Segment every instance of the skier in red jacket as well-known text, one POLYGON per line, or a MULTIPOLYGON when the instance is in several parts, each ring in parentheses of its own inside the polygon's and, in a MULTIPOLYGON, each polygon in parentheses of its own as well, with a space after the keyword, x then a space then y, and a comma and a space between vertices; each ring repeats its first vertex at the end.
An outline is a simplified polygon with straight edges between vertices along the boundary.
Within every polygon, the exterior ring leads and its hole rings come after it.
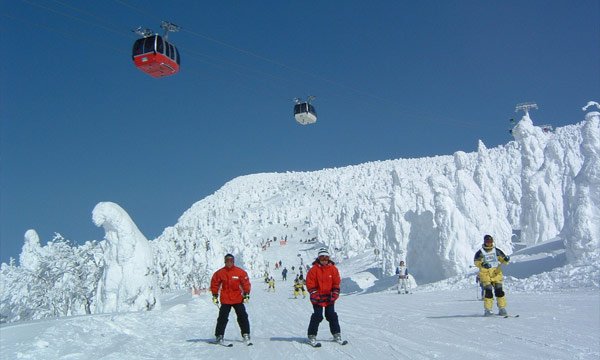
POLYGON ((327 249, 321 248, 316 259, 307 274, 306 281, 307 289, 310 295, 310 300, 313 306, 313 313, 311 316, 308 331, 308 337, 310 345, 317 346, 316 336, 318 331, 319 324, 323 319, 323 309, 326 318, 329 323, 330 330, 336 342, 345 343, 341 338, 341 332, 337 314, 334 308, 334 304, 339 297, 341 280, 339 272, 334 262, 330 260, 330 256, 327 249))
POLYGON ((213 302, 219 306, 219 289, 221 306, 220 305, 219 314, 215 331, 216 341, 222 344, 224 343, 223 337, 231 308, 233 307, 236 313, 238 324, 245 343, 249 344, 250 340, 250 326, 247 313, 244 304, 248 302, 251 288, 251 285, 246 271, 234 265, 235 259, 233 255, 229 254, 224 256, 225 266, 214 273, 211 280, 211 290, 213 297, 213 302))

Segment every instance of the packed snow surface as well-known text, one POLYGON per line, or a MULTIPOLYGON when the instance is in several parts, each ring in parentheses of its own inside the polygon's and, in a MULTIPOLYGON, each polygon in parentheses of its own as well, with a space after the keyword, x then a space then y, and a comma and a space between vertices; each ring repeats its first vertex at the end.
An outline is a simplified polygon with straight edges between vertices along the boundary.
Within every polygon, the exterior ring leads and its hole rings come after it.
POLYGON ((524 359, 598 359, 600 352, 598 336, 600 332, 598 291, 589 290, 545 293, 507 293, 510 313, 519 314, 520 318, 482 317, 482 302, 476 299, 476 288, 415 293, 408 295, 399 295, 394 292, 344 296, 336 304, 343 336, 350 343, 344 347, 334 343, 325 320, 321 323, 318 339, 324 346, 316 350, 304 343, 311 310, 308 299, 293 299, 290 290, 291 281, 277 283, 276 293, 265 292, 259 280, 254 281, 255 288, 248 309, 254 346, 243 346, 233 311, 224 338, 235 345, 231 349, 207 343, 212 340, 218 311, 207 293, 195 298, 186 292, 164 296, 162 309, 150 312, 108 314, 66 318, 10 325, 0 328, 0 351, 6 359, 115 359, 259 359, 263 360, 331 358, 354 359, 524 359))
POLYGON ((383 357, 397 359, 598 359, 600 355, 600 117, 598 102, 588 102, 584 122, 552 130, 535 126, 527 113, 512 131, 515 141, 490 150, 480 141, 475 152, 419 159, 390 160, 307 173, 257 174, 236 178, 186 211, 174 226, 167 228, 158 238, 148 242, 124 209, 111 202, 98 203, 92 215, 95 224, 104 228, 106 234, 103 240, 72 247, 59 233, 43 247, 35 230, 27 231, 19 267, 13 261, 0 267, 0 354, 9 359, 186 359, 209 358, 254 359, 299 359, 321 357, 372 359, 383 357), (328 248, 342 275, 342 298, 336 303, 346 347, 332 342, 325 320, 318 336, 324 347, 315 350, 304 343, 311 309, 308 299, 292 298, 293 277, 305 273, 320 247, 328 248), (224 253, 234 253, 237 265, 246 269, 254 281, 249 310, 254 346, 244 347, 232 312, 225 337, 234 344, 233 349, 212 345, 217 311, 206 291, 193 297, 188 289, 205 289, 213 272, 222 266, 224 253), (521 316, 484 318, 473 266, 473 254, 480 248, 483 234, 493 234, 496 246, 512 256, 504 271, 509 313, 521 316), (412 294, 398 294, 395 268, 401 259, 408 264, 412 294), (277 292, 265 292, 263 276, 275 276, 277 292), (282 268, 288 269, 288 281, 282 281, 282 268))
MULTIPOLYGON (((269 272, 276 280, 276 292, 267 292, 262 276, 252 279, 253 288, 248 309, 254 346, 243 346, 233 310, 225 334, 225 340, 235 345, 231 348, 208 344, 213 338, 218 310, 207 291, 196 297, 185 291, 162 295, 162 308, 148 312, 112 313, 15 323, 0 327, 0 353, 8 359, 228 359, 308 359, 319 358, 374 359, 386 358, 395 359, 597 359, 600 355, 600 294, 597 287, 585 285, 598 280, 598 262, 587 267, 561 268, 522 280, 509 278, 506 286, 509 312, 519 318, 483 317, 483 305, 472 273, 453 279, 416 288, 411 295, 397 294, 395 276, 380 276, 377 281, 351 281, 347 274, 369 265, 370 254, 339 266, 343 279, 342 287, 358 289, 354 294, 342 296, 336 304, 343 336, 350 344, 343 346, 333 342, 325 319, 320 325, 318 340, 324 344, 317 350, 305 344, 306 333, 312 308, 307 298, 293 299, 292 287, 293 279, 299 273, 298 266, 313 261, 319 243, 289 243, 273 245, 263 252, 271 265, 269 272), (281 268, 275 269, 274 264, 280 260, 288 272, 288 281, 282 281, 281 268), (577 279, 568 271, 581 271, 581 280, 562 285, 568 279, 577 279)), ((549 254, 565 251, 559 240, 520 251, 524 256, 546 257, 560 264, 561 260, 549 254)), ((358 272, 350 276, 355 280, 364 278, 371 272, 358 272)))

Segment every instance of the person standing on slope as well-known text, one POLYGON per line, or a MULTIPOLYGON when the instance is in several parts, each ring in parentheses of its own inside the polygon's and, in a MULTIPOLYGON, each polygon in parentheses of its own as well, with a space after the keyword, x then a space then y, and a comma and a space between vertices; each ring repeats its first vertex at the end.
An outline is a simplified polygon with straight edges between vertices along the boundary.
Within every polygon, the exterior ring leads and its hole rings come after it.
POLYGON ((287 273, 288 271, 286 267, 284 267, 284 269, 282 271, 282 280, 285 281, 287 280, 287 273))
POLYGON ((407 265, 406 266, 404 261, 400 261, 400 263, 396 270, 396 274, 398 275, 398 294, 404 293, 405 294, 409 294, 409 286, 410 288, 407 265))
POLYGON ((500 315, 506 316, 507 315, 505 294, 502 287, 503 275, 501 268, 501 264, 508 264, 510 258, 502 250, 495 248, 493 236, 485 235, 482 249, 478 250, 474 257, 474 265, 479 268, 479 278, 484 290, 484 316, 488 316, 492 315, 493 301, 494 294, 495 294, 500 315))
POLYGON ((271 276, 268 281, 268 287, 267 291, 271 291, 275 292, 275 279, 271 276))
POLYGON ((478 300, 484 300, 484 299, 485 290, 480 280, 480 277, 478 273, 475 280, 477 285, 479 286, 481 295, 480 294, 480 298, 478 294, 478 300))
POLYGON ((310 345, 317 346, 316 336, 318 331, 319 324, 323 319, 323 312, 325 313, 325 317, 329 323, 330 330, 336 342, 342 343, 340 327, 337 314, 334 307, 335 302, 339 298, 341 281, 339 272, 334 262, 330 260, 330 255, 327 249, 321 248, 318 252, 318 256, 307 274, 306 281, 307 289, 310 295, 310 300, 313 306, 313 313, 311 316, 308 331, 308 337, 310 345))
POLYGON ((306 296, 306 292, 304 286, 304 281, 301 277, 297 276, 294 281, 294 286, 293 284, 294 292, 294 299, 296 299, 301 293, 304 299, 306 296))
POLYGON ((231 253, 224 256, 225 266, 214 273, 211 280, 211 290, 213 297, 213 303, 219 306, 219 291, 220 293, 220 303, 219 314, 215 331, 216 341, 222 344, 224 343, 224 334, 231 308, 233 307, 236 313, 237 321, 241 331, 242 337, 245 343, 249 343, 250 339, 250 325, 244 303, 248 303, 251 287, 247 272, 234 265, 235 259, 231 253))

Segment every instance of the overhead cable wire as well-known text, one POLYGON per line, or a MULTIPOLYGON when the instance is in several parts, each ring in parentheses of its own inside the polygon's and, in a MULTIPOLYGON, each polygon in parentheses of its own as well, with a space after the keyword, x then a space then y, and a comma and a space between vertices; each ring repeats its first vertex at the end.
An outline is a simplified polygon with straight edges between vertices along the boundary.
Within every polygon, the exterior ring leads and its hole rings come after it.
POLYGON ((112 31, 119 33, 123 33, 125 32, 129 34, 130 33, 123 30, 118 30, 120 26, 113 24, 109 23, 105 18, 83 9, 74 6, 59 0, 52 0, 52 1, 72 10, 76 11, 91 17, 100 21, 101 22, 105 22, 110 24, 114 30, 112 31))
POLYGON ((95 26, 118 34, 123 35, 123 31, 113 29, 100 24, 100 25, 81 18, 76 16, 71 15, 54 9, 29 0, 20 0, 23 2, 31 5, 66 17, 95 26))
MULTIPOLYGON (((89 39, 83 40, 78 38, 71 33, 60 30, 45 24, 23 19, 10 14, 2 13, 1 12, 0 16, 27 24, 31 25, 51 31, 60 35, 66 38, 80 42, 90 45, 89 39)), ((101 46, 108 49, 118 52, 128 54, 130 53, 118 48, 110 46, 103 43, 93 44, 94 47, 101 46)))
MULTIPOLYGON (((219 66, 218 62, 243 69, 249 72, 253 72, 261 76, 270 78, 274 80, 285 81, 285 79, 264 72, 233 62, 197 52, 181 49, 183 54, 195 56, 201 61, 212 66, 219 66), (211 59, 213 62, 200 59, 200 57, 211 59)), ((101 21, 105 21, 105 19, 94 14, 88 11, 74 6, 59 0, 52 0, 52 1, 70 9, 97 19, 101 21)), ((77 19, 81 21, 89 22, 80 18, 57 11, 52 11, 63 16, 66 16, 77 19)), ((113 32, 125 33, 125 31, 114 30, 119 27, 113 25, 113 32)), ((118 1, 123 4, 135 9, 124 2, 118 1)), ((47 10, 51 10, 51 9, 41 6, 39 6, 47 10)), ((108 29, 108 27, 102 26, 103 28, 108 29)), ((27 0, 22 1, 29 2, 27 0)), ((241 75, 243 73, 237 73, 241 75)), ((243 74, 247 76, 247 73, 243 74)))
MULTIPOLYGON (((241 53, 283 68, 289 70, 296 72, 303 75, 307 75, 330 84, 352 91, 359 95, 366 96, 382 101, 400 105, 390 100, 379 97, 368 92, 365 92, 361 90, 311 72, 297 68, 258 54, 256 53, 239 47, 217 39, 213 37, 182 27, 181 26, 181 31, 212 42, 237 51, 241 53)), ((123 0, 114 0, 120 3, 126 4, 123 0)), ((130 5, 126 5, 132 8, 136 8, 130 5)), ((143 13, 147 14, 149 13, 145 12, 143 13)))
MULTIPOLYGON (((249 50, 236 46, 202 33, 188 29, 185 27, 181 27, 181 31, 234 50, 246 55, 253 57, 280 67, 306 76, 310 76, 316 79, 324 82, 347 90, 361 96, 366 97, 401 108, 404 113, 414 118, 429 117, 433 118, 439 116, 434 114, 428 114, 422 111, 417 111, 396 101, 373 94, 354 87, 328 78, 302 69, 297 68, 261 55, 249 50)), ((115 0, 116 2, 136 11, 146 16, 156 18, 156 16, 150 12, 130 4, 123 0, 115 0)), ((480 124, 465 121, 451 120, 454 124, 473 128, 480 124)), ((432 119, 433 120, 427 120, 434 123, 438 121, 432 119)))
MULTIPOLYGON (((197 37, 202 38, 215 43, 280 67, 306 76, 310 76, 314 78, 330 84, 353 92, 359 95, 393 105, 403 109, 404 115, 412 118, 433 123, 438 123, 433 118, 439 115, 431 114, 427 114, 421 111, 417 112, 406 106, 393 100, 381 97, 373 94, 327 78, 283 63, 258 54, 254 52, 238 47, 204 34, 182 27, 181 30, 197 37)), ((48 11, 102 28, 106 30, 120 34, 126 33, 130 35, 130 33, 94 23, 89 21, 33 2, 29 0, 21 0, 21 1, 48 11)), ((152 13, 138 8, 122 0, 114 0, 118 3, 147 16, 156 18, 152 13)), ((207 55, 188 51, 182 51, 182 52, 213 59, 218 61, 224 63, 242 68, 250 69, 249 67, 224 60, 219 60, 207 55)), ((94 17, 95 18, 101 18, 87 11, 58 0, 53 1, 71 9, 94 17)), ((446 118, 446 122, 451 122, 455 124, 473 128, 476 124, 464 121, 458 121, 446 118)), ((275 80, 287 81, 285 79, 264 73, 256 70, 251 71, 261 74, 275 80)), ((207 61, 202 62, 214 65, 207 61)))

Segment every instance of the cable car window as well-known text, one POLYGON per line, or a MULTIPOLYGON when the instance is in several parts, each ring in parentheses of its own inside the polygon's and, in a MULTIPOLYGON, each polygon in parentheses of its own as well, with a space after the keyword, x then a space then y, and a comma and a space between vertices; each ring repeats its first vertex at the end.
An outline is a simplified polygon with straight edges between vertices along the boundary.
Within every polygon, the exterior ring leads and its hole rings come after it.
POLYGON ((157 39, 157 43, 156 48, 158 53, 164 53, 164 50, 163 41, 162 37, 158 36, 157 39))
POLYGON ((171 57, 171 50, 170 45, 167 41, 165 44, 165 54, 167 57, 171 57))
POLYGON ((308 111, 313 114, 316 115, 316 112, 314 108, 311 104, 308 104, 308 111))
POLYGON ((144 38, 139 38, 141 39, 136 40, 133 46, 133 56, 139 55, 143 53, 143 50, 144 38))
POLYGON ((176 62, 179 66, 180 64, 180 57, 178 49, 175 46, 176 56, 176 62))
POLYGON ((169 54, 169 58, 173 59, 173 61, 175 57, 174 50, 172 44, 169 44, 169 49, 170 53, 169 54))
POLYGON ((143 53, 155 52, 154 51, 154 49, 155 37, 153 36, 149 37, 146 37, 144 40, 144 46, 143 53))

